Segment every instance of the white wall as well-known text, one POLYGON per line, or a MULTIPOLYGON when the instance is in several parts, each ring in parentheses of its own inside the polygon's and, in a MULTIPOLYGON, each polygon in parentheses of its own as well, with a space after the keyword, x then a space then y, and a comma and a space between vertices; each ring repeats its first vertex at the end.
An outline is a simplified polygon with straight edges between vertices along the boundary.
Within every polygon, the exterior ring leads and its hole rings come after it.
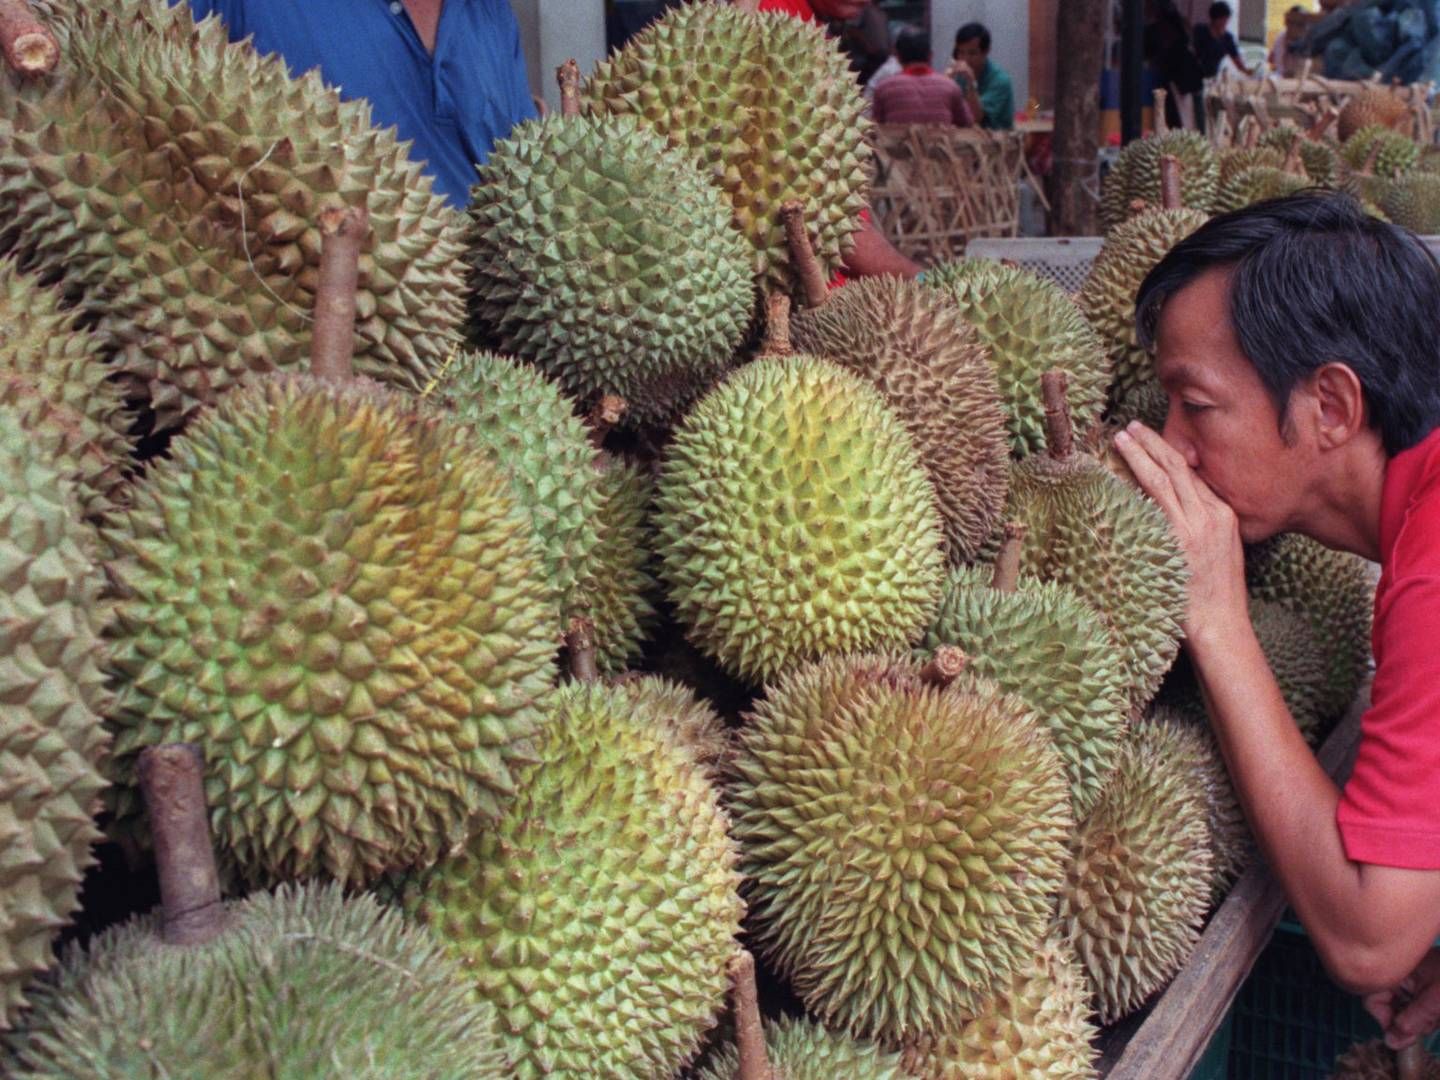
POLYGON ((1029 97, 1029 0, 931 0, 931 33, 936 67, 942 70, 950 58, 956 33, 961 26, 974 20, 984 24, 990 32, 992 40, 990 58, 1009 74, 1013 82, 1016 108, 1023 109, 1029 97))
POLYGON ((588 76, 605 54, 604 4, 597 0, 511 0, 520 30, 532 92, 545 100, 551 109, 559 109, 559 93, 554 71, 568 59, 573 58, 579 63, 582 76, 588 76))

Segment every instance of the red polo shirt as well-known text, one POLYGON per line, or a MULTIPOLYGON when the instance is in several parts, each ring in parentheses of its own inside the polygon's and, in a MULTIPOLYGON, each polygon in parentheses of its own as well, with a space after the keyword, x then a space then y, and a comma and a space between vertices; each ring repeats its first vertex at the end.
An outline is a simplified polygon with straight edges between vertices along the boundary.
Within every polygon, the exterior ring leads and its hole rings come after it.
POLYGON ((815 21, 815 13, 808 0, 761 0, 759 11, 780 11, 807 21, 815 21))
POLYGON ((1376 666, 1371 706, 1362 718, 1362 736, 1355 768, 1342 794, 1336 817, 1348 858, 1356 861, 1413 869, 1440 869, 1440 433, 1437 429, 1416 446, 1397 454, 1387 465, 1382 494, 1380 529, 1381 573, 1375 601, 1372 643, 1376 666))

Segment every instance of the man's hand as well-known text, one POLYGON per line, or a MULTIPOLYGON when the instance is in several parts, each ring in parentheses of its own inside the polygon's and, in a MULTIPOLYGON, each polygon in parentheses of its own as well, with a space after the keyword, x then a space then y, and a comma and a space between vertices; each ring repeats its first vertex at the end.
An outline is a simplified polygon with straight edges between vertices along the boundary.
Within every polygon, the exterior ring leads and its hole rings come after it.
POLYGON ((974 74, 968 63, 960 59, 952 59, 944 74, 953 79, 959 76, 963 76, 964 80, 969 83, 974 83, 974 74))
POLYGON ((1183 629, 1191 643, 1208 631, 1220 636, 1230 633, 1237 620, 1249 626, 1248 603, 1244 580, 1243 552, 1236 515, 1193 471, 1180 453, 1149 428, 1136 421, 1117 434, 1114 446, 1127 463, 1143 490, 1163 509, 1179 542, 1191 574, 1187 615, 1183 629))
POLYGON ((1363 999, 1365 1008, 1384 1027, 1386 1044, 1393 1050, 1403 1049, 1440 1026, 1440 949, 1432 948, 1412 973, 1396 988, 1369 995, 1363 999))

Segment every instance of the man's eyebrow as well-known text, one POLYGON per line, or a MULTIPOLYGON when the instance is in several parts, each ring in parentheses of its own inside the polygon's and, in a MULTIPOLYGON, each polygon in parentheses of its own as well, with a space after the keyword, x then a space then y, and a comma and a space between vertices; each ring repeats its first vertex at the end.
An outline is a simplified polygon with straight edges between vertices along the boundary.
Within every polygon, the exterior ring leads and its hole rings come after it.
POLYGON ((1196 365, 1186 362, 1182 362, 1171 366, 1167 365, 1160 381, 1165 384, 1189 384, 1201 387, 1208 385, 1208 380, 1204 377, 1203 369, 1196 365))

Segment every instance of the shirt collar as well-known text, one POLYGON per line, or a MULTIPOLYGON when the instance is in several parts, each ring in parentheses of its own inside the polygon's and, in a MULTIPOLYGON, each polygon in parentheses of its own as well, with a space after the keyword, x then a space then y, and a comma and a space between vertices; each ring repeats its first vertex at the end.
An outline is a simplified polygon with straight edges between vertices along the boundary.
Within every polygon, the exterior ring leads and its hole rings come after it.
POLYGON ((904 74, 913 75, 925 75, 934 74, 934 69, 929 63, 919 62, 904 65, 902 69, 904 74))
POLYGON ((1380 551, 1382 564, 1388 564, 1410 508, 1419 496, 1429 488, 1440 483, 1440 427, 1429 434, 1419 443, 1397 454, 1387 462, 1383 484, 1380 517, 1380 551))

